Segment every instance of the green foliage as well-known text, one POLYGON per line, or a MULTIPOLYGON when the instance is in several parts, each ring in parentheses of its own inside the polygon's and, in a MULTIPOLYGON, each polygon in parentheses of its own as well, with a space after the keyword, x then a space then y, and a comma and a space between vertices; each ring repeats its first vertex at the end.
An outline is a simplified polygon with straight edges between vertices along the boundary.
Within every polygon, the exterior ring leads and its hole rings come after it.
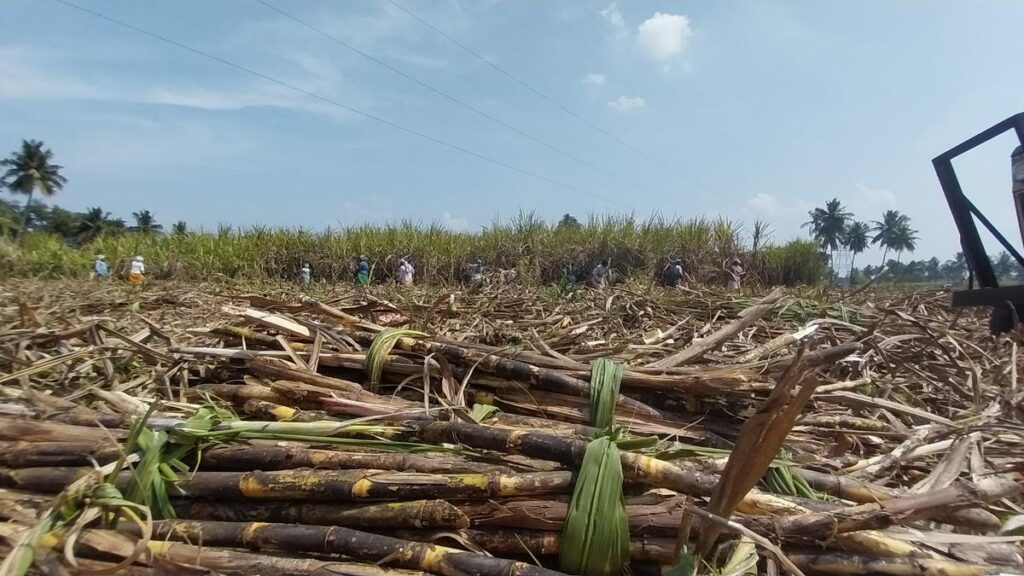
POLYGON ((578 228, 581 226, 579 221, 575 217, 570 214, 565 213, 558 223, 557 228, 578 228))
POLYGON ((154 216, 149 210, 144 209, 137 212, 133 212, 132 216, 136 224, 130 228, 130 231, 148 235, 162 232, 163 226, 157 223, 154 216))
POLYGON ((806 285, 815 284, 825 275, 826 267, 817 244, 807 240, 795 240, 781 246, 767 246, 751 257, 755 260, 750 265, 751 273, 763 283, 770 285, 806 285))
POLYGON ((875 235, 872 239, 872 244, 879 244, 884 248, 883 261, 890 250, 895 251, 898 255, 905 251, 913 252, 916 247, 917 231, 910 227, 910 218, 896 210, 885 210, 882 220, 873 222, 875 235))
POLYGON ((370 377, 369 390, 376 393, 379 387, 383 366, 389 353, 400 338, 407 337, 426 337, 425 333, 412 330, 387 328, 378 334, 374 339, 366 353, 365 368, 370 377))
POLYGON ((847 227, 847 223, 852 216, 837 198, 827 201, 824 208, 816 208, 808 212, 811 219, 802 226, 809 228, 812 236, 819 244, 823 250, 835 251, 842 245, 847 227))
POLYGON ((699 283, 721 283, 723 262, 739 255, 750 277, 766 284, 815 284, 822 276, 822 266, 815 243, 800 239, 782 245, 762 244, 753 252, 743 245, 741 225, 724 219, 665 220, 658 216, 642 221, 632 216, 593 217, 578 227, 547 224, 531 213, 523 213, 507 223, 496 223, 475 233, 453 232, 435 224, 423 225, 409 221, 383 225, 363 225, 319 231, 257 227, 177 234, 161 234, 126 231, 113 219, 92 240, 69 238, 40 230, 8 267, 9 274, 86 277, 94 254, 105 254, 113 275, 125 274, 131 256, 143 254, 150 277, 159 278, 201 279, 214 275, 245 279, 295 279, 303 263, 310 262, 314 281, 352 281, 359 254, 370 257, 374 283, 393 278, 400 257, 408 257, 417 269, 417 281, 435 284, 452 284, 464 281, 467 264, 480 257, 489 270, 516 269, 518 283, 556 283, 563 278, 566 265, 573 262, 585 275, 601 258, 610 258, 616 275, 650 281, 659 277, 667 262, 678 256, 692 280, 699 283))
POLYGON ((499 407, 489 404, 482 404, 474 403, 470 412, 470 416, 475 422, 480 423, 488 419, 495 413, 499 411, 499 407))
POLYGON ((52 163, 54 153, 40 141, 23 139, 21 147, 4 160, 0 161, 0 169, 6 169, 0 177, 0 188, 5 188, 15 194, 22 194, 27 196, 26 204, 22 214, 22 219, 17 234, 21 234, 27 231, 31 205, 34 196, 37 192, 45 197, 53 196, 62 189, 67 180, 61 173, 62 166, 52 163))
POLYGON ((844 232, 844 245, 852 252, 854 256, 865 251, 869 244, 869 237, 871 230, 867 223, 858 221, 852 221, 844 232))
POLYGON ((590 384, 591 412, 592 425, 600 431, 609 430, 615 420, 615 411, 618 399, 623 370, 623 366, 616 362, 603 358, 599 358, 593 362, 592 366, 590 384))
POLYGON ((567 513, 562 535, 563 539, 560 549, 560 567, 563 572, 587 576, 609 576, 621 573, 629 558, 629 530, 627 513, 622 490, 623 476, 619 450, 610 437, 605 436, 591 441, 587 447, 567 513))

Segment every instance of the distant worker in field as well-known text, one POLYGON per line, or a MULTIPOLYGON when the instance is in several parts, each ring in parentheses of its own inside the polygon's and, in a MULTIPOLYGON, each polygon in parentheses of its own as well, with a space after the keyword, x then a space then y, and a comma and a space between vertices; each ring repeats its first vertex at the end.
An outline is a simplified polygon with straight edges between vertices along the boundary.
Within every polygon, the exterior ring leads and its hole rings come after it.
POLYGON ((142 285, 145 281, 145 265, 143 256, 137 255, 131 260, 128 277, 128 282, 135 285, 142 285))
POLYGON ((563 270, 563 277, 562 279, 565 286, 570 287, 574 286, 580 281, 580 273, 575 263, 569 262, 563 270))
POLYGON ((739 290, 741 287, 741 281, 745 274, 741 263, 738 258, 734 258, 730 263, 726 270, 727 288, 731 290, 739 290))
POLYGON ((101 278, 106 278, 109 274, 109 270, 104 255, 97 255, 93 264, 92 271, 94 277, 101 278))
POLYGON ((610 263, 609 259, 602 259, 592 271, 590 279, 590 284, 592 288, 600 290, 607 286, 608 278, 610 271, 610 263))
POLYGON ((361 255, 357 264, 356 279, 356 284, 363 286, 368 285, 370 281, 370 268, 367 256, 361 255))
POLYGON ((470 264, 468 272, 469 274, 469 280, 470 284, 479 284, 483 282, 484 266, 481 260, 477 259, 476 261, 470 264))
POLYGON ((412 285, 414 280, 415 270, 413 266, 405 259, 403 257, 400 261, 397 276, 397 282, 401 285, 412 285))
POLYGON ((310 264, 306 263, 302 266, 300 273, 300 284, 305 287, 309 286, 311 279, 311 269, 310 264))
POLYGON ((674 259, 671 263, 665 275, 665 283, 667 287, 678 288, 682 286, 684 278, 684 271, 681 259, 674 259))

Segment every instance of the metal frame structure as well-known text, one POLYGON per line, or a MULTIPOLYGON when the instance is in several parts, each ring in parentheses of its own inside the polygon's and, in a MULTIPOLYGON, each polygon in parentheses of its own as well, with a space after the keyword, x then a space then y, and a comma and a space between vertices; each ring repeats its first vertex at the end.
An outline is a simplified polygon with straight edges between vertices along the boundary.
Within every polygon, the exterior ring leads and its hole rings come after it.
POLYGON ((993 126, 934 158, 932 162, 960 235, 960 242, 969 271, 969 290, 953 292, 953 306, 992 306, 1003 307, 1010 303, 1019 309, 1018 303, 1024 304, 1024 286, 1000 287, 989 257, 979 234, 976 220, 982 224, 1017 261, 1023 267, 1024 258, 1006 238, 964 194, 951 160, 1013 129, 1020 144, 1024 147, 1024 113, 1019 113, 993 126), (973 289, 975 278, 980 289, 973 289))

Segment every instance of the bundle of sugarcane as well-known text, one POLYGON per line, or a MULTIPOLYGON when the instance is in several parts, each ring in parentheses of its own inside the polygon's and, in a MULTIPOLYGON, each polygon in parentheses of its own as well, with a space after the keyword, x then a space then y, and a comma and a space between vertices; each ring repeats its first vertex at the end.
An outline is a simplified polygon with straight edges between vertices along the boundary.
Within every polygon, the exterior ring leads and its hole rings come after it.
MULTIPOLYGON (((920 335, 888 333, 884 315, 872 311, 800 325, 786 309, 796 304, 774 292, 739 313, 729 304, 706 323, 683 320, 653 332, 647 324, 613 334, 610 298, 597 322, 550 311, 520 322, 521 346, 510 347, 442 328, 451 321, 440 297, 424 308, 396 306, 377 300, 353 306, 249 297, 250 308, 224 307, 214 328, 189 331, 193 345, 178 345, 155 325, 133 334, 98 324, 79 348, 22 366, 3 380, 26 383, 92 357, 125 354, 154 369, 156 386, 135 396, 136 381, 103 384, 60 400, 23 387, 0 420, 0 478, 12 528, 1 535, 20 559, 32 549, 38 561, 68 565, 65 549, 98 567, 143 570, 193 563, 221 572, 265 562, 267 573, 327 572, 336 560, 356 574, 375 570, 359 562, 444 574, 537 572, 540 566, 596 576, 653 563, 691 572, 769 570, 845 573, 990 573, 1011 571, 1016 535, 993 535, 1018 505, 1021 432, 998 424, 1001 411, 936 413, 895 394, 914 394, 932 402, 934 385, 960 375, 963 361, 985 366, 974 350, 904 312, 891 313, 897 327, 920 324, 920 335), (916 366, 904 359, 910 343, 930 345, 916 366), (399 313, 419 331, 384 329, 399 313), (872 396, 882 382, 903 388, 872 396), (199 544, 215 552, 202 565, 199 544), (46 495, 59 495, 51 511, 46 495)), ((949 390, 979 406, 996 395, 987 387, 949 390)), ((624 294, 626 311, 651 309, 651 299, 624 294)), ((52 342, 50 335, 32 335, 32 342, 52 342)))

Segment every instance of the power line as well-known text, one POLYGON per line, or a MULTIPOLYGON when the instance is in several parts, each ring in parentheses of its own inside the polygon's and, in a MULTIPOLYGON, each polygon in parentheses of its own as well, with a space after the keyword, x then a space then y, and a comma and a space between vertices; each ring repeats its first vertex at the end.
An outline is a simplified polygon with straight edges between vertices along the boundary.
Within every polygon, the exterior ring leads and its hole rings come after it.
POLYGON ((490 114, 461 99, 423 81, 319 28, 276 6, 265 0, 255 0, 269 9, 318 34, 336 43, 386 69, 462 107, 531 141, 629 186, 633 188, 653 194, 665 200, 673 200, 648 188, 621 177, 587 160, 545 141, 490 114))
POLYGON ((604 135, 638 155, 673 173, 692 184, 710 192, 714 191, 706 185, 681 172, 667 164, 635 147, 619 137, 587 119, 580 116, 556 100, 485 57, 438 28, 394 0, 387 0, 388 3, 400 10, 430 29, 450 42, 534 94, 572 117, 604 135))
POLYGON ((577 192, 590 197, 630 210, 630 207, 618 201, 603 197, 576 186, 559 181, 487 155, 476 152, 434 136, 428 134, 304 89, 197 48, 192 47, 158 34, 66 0, 53 0, 58 3, 184 50, 209 59, 272 83, 300 93, 403 132, 467 155, 550 184, 577 192))

